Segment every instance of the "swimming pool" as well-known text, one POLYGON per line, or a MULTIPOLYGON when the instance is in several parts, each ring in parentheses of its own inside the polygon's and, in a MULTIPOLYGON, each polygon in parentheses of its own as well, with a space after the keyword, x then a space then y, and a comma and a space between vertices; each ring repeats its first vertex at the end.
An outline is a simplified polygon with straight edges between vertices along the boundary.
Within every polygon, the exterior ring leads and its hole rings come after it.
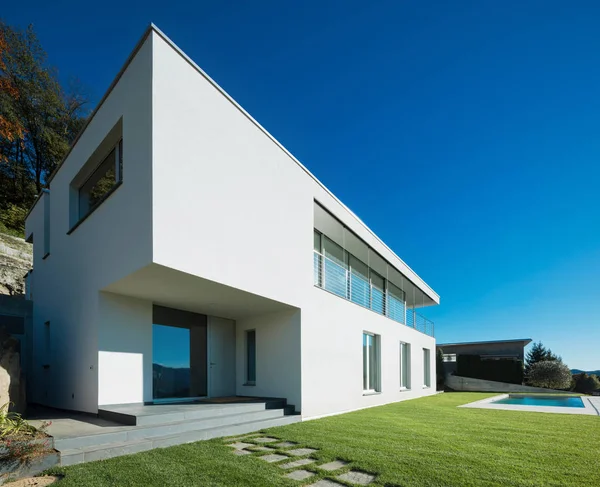
POLYGON ((528 395, 512 395, 493 401, 494 404, 516 405, 527 406, 547 406, 556 407, 579 408, 584 408, 585 406, 581 398, 582 397, 570 396, 550 396, 528 395))
POLYGON ((477 401, 459 406, 461 408, 472 408, 528 412, 588 415, 600 416, 600 400, 596 401, 597 398, 582 396, 547 394, 541 394, 513 393, 490 397, 477 401))

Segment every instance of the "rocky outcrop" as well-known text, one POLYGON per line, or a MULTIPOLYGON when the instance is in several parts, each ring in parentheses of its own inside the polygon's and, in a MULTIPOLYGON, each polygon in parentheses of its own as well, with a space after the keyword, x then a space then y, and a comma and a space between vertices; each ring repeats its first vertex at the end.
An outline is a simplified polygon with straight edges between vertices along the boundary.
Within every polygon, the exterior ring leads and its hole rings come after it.
POLYGON ((21 373, 20 362, 20 356, 18 351, 19 343, 17 339, 10 336, 4 327, 0 327, 0 406, 11 402, 10 410, 20 412, 24 412, 26 404, 24 381, 21 373))
POLYGON ((4 234, 0 234, 0 294, 13 295, 25 294, 24 276, 32 267, 32 245, 28 243, 23 239, 4 234))

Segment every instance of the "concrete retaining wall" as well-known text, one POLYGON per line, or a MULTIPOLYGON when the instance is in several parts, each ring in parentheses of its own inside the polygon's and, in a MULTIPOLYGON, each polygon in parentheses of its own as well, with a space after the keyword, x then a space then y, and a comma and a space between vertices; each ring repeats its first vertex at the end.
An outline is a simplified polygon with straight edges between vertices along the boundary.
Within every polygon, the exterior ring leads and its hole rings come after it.
POLYGON ((450 375, 448 375, 445 382, 446 386, 456 391, 479 392, 505 392, 510 393, 514 392, 557 393, 564 393, 565 391, 556 390, 534 387, 517 384, 499 382, 472 378, 450 375))

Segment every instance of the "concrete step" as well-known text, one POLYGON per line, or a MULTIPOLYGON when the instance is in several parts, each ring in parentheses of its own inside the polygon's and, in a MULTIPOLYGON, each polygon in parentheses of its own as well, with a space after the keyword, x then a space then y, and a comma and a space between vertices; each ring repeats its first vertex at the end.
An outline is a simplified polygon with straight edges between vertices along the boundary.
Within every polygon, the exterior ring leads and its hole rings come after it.
POLYGON ((239 435, 277 426, 282 426, 300 421, 300 415, 282 416, 267 419, 257 420, 202 429, 185 431, 181 433, 127 441, 122 441, 106 444, 99 444, 60 450, 61 465, 66 466, 90 461, 99 460, 136 453, 156 448, 160 448, 225 436, 239 435))
POLYGON ((219 415, 211 417, 175 422, 168 422, 164 424, 154 424, 131 427, 124 427, 118 431, 70 438, 54 439, 54 448, 60 450, 66 450, 98 446, 107 444, 128 442, 163 436, 177 435, 191 431, 202 430, 250 422, 280 418, 284 416, 284 410, 280 409, 265 410, 263 406, 263 409, 252 411, 226 415, 219 415))
POLYGON ((226 405, 220 404, 209 404, 196 408, 191 408, 187 410, 174 410, 167 406, 144 407, 141 413, 133 407, 127 405, 101 408, 98 413, 99 417, 105 419, 121 423, 125 425, 148 425, 174 423, 180 422, 186 420, 210 418, 221 415, 229 415, 249 412, 260 411, 267 409, 282 409, 286 407, 286 400, 270 400, 268 401, 235 403, 226 405))

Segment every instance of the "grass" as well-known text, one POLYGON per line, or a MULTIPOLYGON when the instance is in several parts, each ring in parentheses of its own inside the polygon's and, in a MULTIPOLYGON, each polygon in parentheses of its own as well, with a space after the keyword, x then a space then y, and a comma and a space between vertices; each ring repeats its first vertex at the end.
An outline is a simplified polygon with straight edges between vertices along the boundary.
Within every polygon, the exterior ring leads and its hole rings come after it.
MULTIPOLYGON (((600 485, 600 418, 595 416, 534 413, 460 408, 455 406, 489 397, 494 394, 460 393, 448 393, 267 430, 269 435, 320 450, 312 456, 321 460, 343 459, 352 463, 344 470, 350 468, 376 474, 376 481, 370 485, 379 487, 432 486, 595 486, 600 485)), ((155 486, 299 486, 327 476, 331 479, 340 472, 321 473, 305 483, 284 479, 280 468, 257 459, 256 455, 234 456, 221 438, 208 441, 152 451, 124 457, 53 470, 66 476, 56 487, 155 486)), ((308 465, 304 469, 319 471, 308 465)))

